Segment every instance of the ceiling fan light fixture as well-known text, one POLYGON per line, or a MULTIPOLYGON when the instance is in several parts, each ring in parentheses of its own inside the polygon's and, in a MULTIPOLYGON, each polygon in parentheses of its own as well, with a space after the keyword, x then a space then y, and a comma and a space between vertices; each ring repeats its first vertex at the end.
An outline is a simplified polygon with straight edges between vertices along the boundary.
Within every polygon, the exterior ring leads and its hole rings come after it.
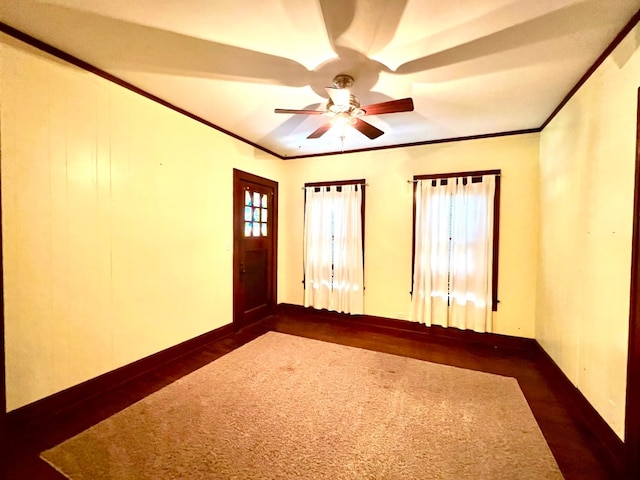
POLYGON ((350 108, 350 106, 346 104, 335 104, 330 99, 327 105, 327 111, 334 114, 338 114, 346 112, 348 112, 350 108))
POLYGON ((349 95, 348 99, 346 98, 338 104, 334 99, 330 98, 327 103, 327 111, 335 114, 343 112, 350 112, 351 114, 360 115, 364 113, 364 110, 360 109, 360 104, 357 98, 353 95, 349 95))
POLYGON ((352 119, 349 114, 348 112, 338 112, 330 121, 331 125, 334 127, 342 127, 352 123, 352 119))

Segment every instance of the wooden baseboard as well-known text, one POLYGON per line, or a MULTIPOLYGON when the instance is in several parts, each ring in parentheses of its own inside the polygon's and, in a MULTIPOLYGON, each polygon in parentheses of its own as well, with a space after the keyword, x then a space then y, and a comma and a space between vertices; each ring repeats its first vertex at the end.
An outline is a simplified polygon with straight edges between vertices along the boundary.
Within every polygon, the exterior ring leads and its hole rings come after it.
POLYGON ((535 353, 537 348, 537 343, 534 339, 490 333, 480 333, 468 330, 462 330, 455 328, 446 328, 438 326, 428 326, 415 322, 368 315, 352 315, 324 310, 319 310, 291 304, 278 304, 277 314, 286 315, 310 316, 312 317, 329 319, 356 324, 368 328, 394 330, 396 334, 426 336, 432 341, 448 341, 480 344, 496 348, 535 353))
POLYGON ((620 474, 619 478, 625 478, 626 462, 626 447, 624 443, 581 392, 569 379, 566 375, 540 344, 536 340, 536 347, 538 351, 537 363, 544 375, 573 407, 571 413, 581 419, 588 427, 590 431, 602 446, 612 467, 620 474))
POLYGON ((103 394, 116 387, 139 377, 150 373, 164 365, 186 355, 198 350, 208 344, 226 338, 234 333, 233 325, 229 324, 201 335, 99 376, 7 413, 5 417, 5 428, 8 435, 14 434, 32 428, 44 420, 69 410, 90 399, 103 394))

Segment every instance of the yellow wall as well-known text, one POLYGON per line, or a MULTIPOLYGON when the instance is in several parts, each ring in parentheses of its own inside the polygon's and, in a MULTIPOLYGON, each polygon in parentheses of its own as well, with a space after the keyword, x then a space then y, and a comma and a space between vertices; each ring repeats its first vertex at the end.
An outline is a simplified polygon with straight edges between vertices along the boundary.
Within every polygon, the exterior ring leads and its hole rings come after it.
POLYGON ((542 133, 296 160, 281 161, 104 80, 0 34, 0 105, 7 396, 7 408, 13 409, 231 322, 232 306, 232 168, 238 168, 280 182, 278 302, 302 304, 302 255, 303 187, 304 182, 367 178, 365 309, 366 314, 403 319, 408 313, 411 270, 412 186, 407 182, 413 175, 487 169, 502 169, 499 307, 494 324, 497 333, 536 338, 619 435, 623 436, 637 86, 640 77, 639 30, 638 26, 542 133))
POLYGON ((542 132, 540 152, 541 216, 540 264, 539 268, 536 337, 544 348, 622 439, 624 429, 633 200, 636 130, 637 90, 640 84, 640 27, 636 26, 614 52, 542 132))
POLYGON ((232 308, 232 221, 232 169, 236 167, 280 182, 279 302, 302 304, 302 184, 311 181, 364 177, 368 180, 366 224, 366 314, 399 318, 406 317, 410 300, 412 188, 408 181, 414 174, 500 168, 503 172, 500 283, 500 305, 495 324, 495 332, 530 337, 534 334, 535 269, 537 250, 538 135, 517 136, 294 161, 278 160, 124 89, 2 35, 0 39, 3 210, 7 408, 11 410, 231 322, 232 308))
POLYGON ((537 260, 538 184, 539 134, 514 136, 458 142, 286 161, 286 188, 281 194, 282 203, 280 214, 288 216, 289 228, 281 233, 280 242, 286 242, 288 255, 280 261, 280 267, 289 272, 279 285, 281 302, 303 304, 302 276, 303 184, 309 182, 366 178, 369 185, 366 191, 365 240, 365 314, 393 318, 408 318, 411 284, 412 217, 413 189, 408 181, 418 174, 502 169, 499 292, 500 304, 494 321, 494 332, 532 338, 535 330, 535 293, 537 260))
POLYGON ((5 310, 7 409, 11 410, 231 322, 232 316, 232 171, 234 167, 279 181, 282 175, 283 162, 109 82, 71 66, 4 36, 0 37, 3 243, 5 310))

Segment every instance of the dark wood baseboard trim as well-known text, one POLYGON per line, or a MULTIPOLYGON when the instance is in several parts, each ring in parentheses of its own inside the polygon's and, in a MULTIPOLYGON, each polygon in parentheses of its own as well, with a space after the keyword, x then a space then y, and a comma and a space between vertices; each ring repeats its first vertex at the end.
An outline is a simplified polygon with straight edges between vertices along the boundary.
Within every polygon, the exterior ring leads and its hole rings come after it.
POLYGON ((537 364, 543 374, 560 394, 573 406, 572 413, 583 421, 589 428, 591 433, 599 442, 608 456, 608 461, 618 474, 620 479, 625 478, 626 447, 624 443, 581 392, 569 379, 566 375, 540 344, 536 341, 535 343, 538 351, 537 364))
POLYGON ((198 350, 209 344, 233 335, 234 331, 232 323, 198 336, 124 366, 96 377, 14 410, 6 414, 6 428, 8 435, 17 435, 36 426, 41 422, 73 408, 92 398, 102 395, 116 387, 144 375, 147 375, 160 367, 198 350))
POLYGON ((278 304, 278 314, 288 314, 300 316, 313 316, 317 318, 327 318, 344 322, 355 323, 361 326, 389 330, 410 335, 427 336, 432 341, 449 341, 479 344, 490 347, 532 353, 536 353, 537 343, 534 339, 490 333, 480 333, 468 330, 460 330, 456 328, 446 328, 438 326, 428 326, 415 322, 368 315, 352 315, 315 309, 291 304, 278 304))

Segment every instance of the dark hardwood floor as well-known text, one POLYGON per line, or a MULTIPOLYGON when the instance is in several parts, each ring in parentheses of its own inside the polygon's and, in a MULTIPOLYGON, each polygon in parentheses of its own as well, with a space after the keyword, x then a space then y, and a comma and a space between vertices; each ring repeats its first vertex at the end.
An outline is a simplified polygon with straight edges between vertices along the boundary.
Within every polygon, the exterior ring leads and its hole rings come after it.
POLYGON ((201 348, 169 364, 162 365, 148 374, 129 381, 99 395, 72 406, 13 435, 2 450, 4 454, 4 478, 8 480, 20 479, 59 480, 64 478, 39 458, 39 453, 76 434, 156 391, 270 330, 419 359, 516 378, 545 437, 566 479, 621 479, 605 461, 607 457, 597 439, 574 413, 572 407, 562 396, 562 392, 546 378, 535 352, 526 349, 499 347, 447 338, 436 338, 416 332, 396 330, 379 326, 366 326, 321 315, 300 315, 281 313, 248 327, 229 337, 201 348))

